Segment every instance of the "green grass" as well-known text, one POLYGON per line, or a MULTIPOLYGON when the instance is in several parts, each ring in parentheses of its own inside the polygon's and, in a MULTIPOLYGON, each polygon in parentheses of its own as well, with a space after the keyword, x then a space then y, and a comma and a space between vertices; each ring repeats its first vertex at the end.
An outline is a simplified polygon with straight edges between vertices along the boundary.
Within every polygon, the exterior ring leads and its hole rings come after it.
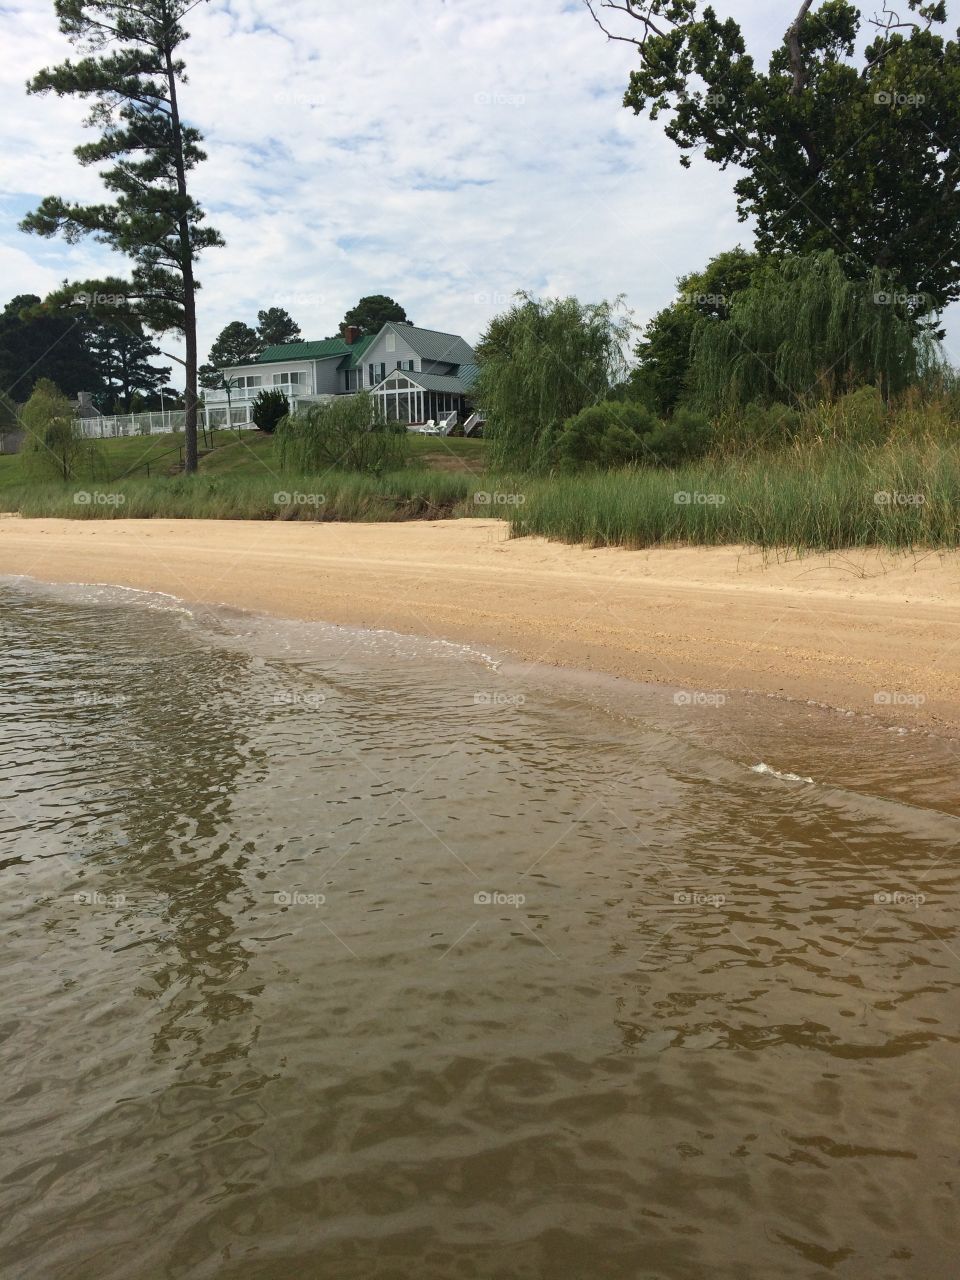
POLYGON ((506 518, 516 536, 532 534, 594 546, 718 545, 735 543, 825 550, 867 545, 934 547, 960 547, 960 445, 953 440, 903 436, 880 445, 822 441, 743 457, 717 458, 673 471, 640 470, 504 480, 483 474, 483 442, 413 437, 411 463, 404 471, 381 477, 329 472, 325 477, 292 477, 278 471, 272 438, 246 432, 240 439, 220 431, 216 449, 202 459, 199 477, 168 475, 172 437, 104 442, 103 452, 114 479, 64 484, 26 479, 17 458, 0 458, 0 509, 31 515, 88 518, 183 518, 387 521, 485 516, 506 518), (77 491, 105 494, 107 499, 79 505, 73 499, 77 491), (476 494, 500 494, 502 501, 477 502, 476 494))
POLYGON ((628 471, 536 481, 523 487, 524 503, 509 510, 515 535, 538 534, 572 543, 636 548, 677 544, 718 545, 735 543, 825 550, 868 545, 960 547, 960 450, 940 443, 902 443, 863 449, 844 447, 782 451, 757 458, 706 462, 673 471, 628 471))

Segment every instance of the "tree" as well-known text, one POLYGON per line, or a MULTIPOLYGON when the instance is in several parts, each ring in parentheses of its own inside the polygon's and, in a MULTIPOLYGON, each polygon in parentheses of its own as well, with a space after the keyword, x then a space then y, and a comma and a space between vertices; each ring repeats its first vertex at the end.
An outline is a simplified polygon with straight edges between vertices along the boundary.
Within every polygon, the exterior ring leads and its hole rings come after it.
POLYGON ((257 335, 263 349, 273 346, 302 343, 301 327, 296 323, 285 309, 278 307, 258 311, 257 335))
POLYGON ((55 304, 43 303, 37 295, 19 295, 7 303, 0 314, 0 384, 9 400, 22 403, 27 400, 36 382, 42 378, 55 382, 68 394, 74 396, 83 389, 94 392, 98 389, 98 371, 89 351, 85 348, 82 325, 78 316, 64 313, 55 304))
POLYGON ((81 472, 92 469, 96 456, 94 444, 82 436, 75 418, 72 403, 51 380, 40 378, 22 411, 21 420, 26 432, 24 447, 29 469, 67 481, 78 478, 81 472))
POLYGON ((589 405, 606 398, 611 387, 622 379, 626 369, 624 348, 633 328, 628 316, 619 314, 621 300, 590 305, 573 298, 542 301, 522 292, 512 308, 492 320, 476 349, 480 370, 474 390, 475 401, 484 407, 494 466, 524 468, 545 463, 562 424, 589 405))
POLYGON ((188 174, 205 158, 199 133, 181 120, 178 92, 186 68, 177 51, 188 37, 181 23, 193 0, 54 0, 61 31, 83 56, 39 72, 27 85, 30 94, 74 95, 94 101, 87 123, 101 131, 97 141, 79 146, 74 152, 82 166, 113 162, 100 176, 113 199, 108 203, 81 205, 50 195, 20 224, 24 230, 49 237, 61 232, 70 243, 89 235, 130 258, 134 264, 130 290, 145 324, 156 332, 178 330, 185 338, 185 471, 197 469, 197 381, 198 371, 195 264, 201 251, 224 243, 216 231, 203 225, 205 214, 188 192, 188 174))
POLYGON ((289 414, 290 408, 288 396, 281 388, 260 391, 253 403, 251 413, 252 419, 258 429, 266 434, 274 434, 280 420, 289 414))
POLYGON ((387 322, 407 322, 407 316, 403 307, 390 297, 383 295, 371 295, 361 299, 356 306, 347 312, 341 325, 341 334, 345 334, 346 330, 351 327, 358 327, 363 335, 377 334, 387 322))
POLYGON ((804 0, 764 72, 755 66, 737 20, 720 18, 710 6, 699 16, 697 0, 583 0, 608 36, 637 46, 641 67, 631 73, 624 106, 653 120, 668 112, 665 134, 685 153, 680 162, 689 168, 688 152, 699 148, 723 169, 735 164, 745 171, 735 186, 739 216, 756 218, 758 247, 765 252, 803 253, 832 249, 852 262, 854 273, 864 278, 873 267, 891 271, 909 292, 930 295, 938 311, 960 296, 960 241, 955 234, 960 217, 960 45, 935 32, 946 20, 946 4, 906 0, 911 15, 903 21, 886 5, 863 54, 856 53, 863 20, 849 0, 804 0), (611 32, 600 15, 606 9, 630 18, 626 35, 611 32))
POLYGON ((105 413, 130 413, 135 400, 153 396, 166 386, 171 373, 171 366, 159 367, 150 362, 161 353, 139 324, 113 323, 92 316, 85 325, 85 344, 98 369, 102 390, 96 398, 105 413))
POLYGON ((877 268, 867 280, 851 280, 850 265, 831 252, 771 260, 755 273, 749 286, 733 297, 726 319, 699 319, 692 339, 690 379, 695 401, 708 411, 741 410, 752 403, 771 404, 778 402, 799 406, 811 399, 831 399, 868 384, 876 387, 885 397, 902 390, 941 368, 942 356, 932 336, 914 325, 900 284, 877 268))
POLYGON ((223 371, 238 365, 248 364, 256 360, 263 349, 261 338, 253 328, 241 321, 235 321, 225 326, 210 349, 207 362, 200 371, 202 385, 209 388, 220 388, 223 384, 223 371))
POLYGON ((733 298, 747 286, 764 259, 739 247, 715 256, 702 271, 689 273, 678 280, 678 298, 655 315, 645 328, 643 337, 636 347, 638 366, 631 376, 630 387, 634 396, 662 414, 670 413, 683 396, 686 389, 691 359, 691 340, 700 320, 721 320, 727 318, 733 298))

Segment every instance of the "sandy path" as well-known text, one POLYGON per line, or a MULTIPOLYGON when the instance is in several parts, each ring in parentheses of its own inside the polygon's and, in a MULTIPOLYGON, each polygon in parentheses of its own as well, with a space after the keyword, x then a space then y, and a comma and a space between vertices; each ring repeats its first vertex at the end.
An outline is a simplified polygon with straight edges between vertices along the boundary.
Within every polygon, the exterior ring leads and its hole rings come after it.
POLYGON ((858 552, 778 559, 744 548, 686 548, 646 551, 590 550, 534 539, 510 541, 501 522, 477 520, 372 525, 181 521, 61 521, 0 518, 0 572, 59 582, 109 583, 168 592, 185 600, 473 642, 537 662, 592 670, 699 691, 762 690, 878 714, 898 723, 960 727, 960 553, 896 555, 858 552))

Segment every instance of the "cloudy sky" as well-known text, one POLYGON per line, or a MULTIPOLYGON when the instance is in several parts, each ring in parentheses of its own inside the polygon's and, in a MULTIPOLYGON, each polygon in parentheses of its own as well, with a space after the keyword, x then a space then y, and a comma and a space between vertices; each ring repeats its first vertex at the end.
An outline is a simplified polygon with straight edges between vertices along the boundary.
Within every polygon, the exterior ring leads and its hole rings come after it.
MULTIPOLYGON (((736 243, 750 244, 750 228, 736 219, 732 190, 736 177, 700 159, 686 172, 658 126, 623 109, 622 95, 634 57, 629 45, 606 43, 580 0, 389 0, 360 5, 328 0, 203 0, 188 18, 186 117, 204 133, 210 159, 195 173, 193 190, 228 243, 201 260, 200 352, 230 319, 254 322, 258 308, 285 305, 310 339, 333 334, 346 309, 365 293, 387 293, 403 303, 414 322, 475 338, 518 289, 597 300, 623 293, 640 324, 674 296, 676 277, 736 243)), ((21 235, 16 222, 46 193, 96 200, 102 192, 94 171, 81 169, 70 152, 85 136, 80 102, 25 96, 24 81, 40 67, 63 59, 69 48, 57 30, 52 0, 0 0, 5 55, 0 70, 0 127, 4 175, 0 224, 0 303, 19 292, 45 293, 64 279, 125 272, 122 262, 92 243, 72 246, 21 235)), ((792 0, 730 0, 756 56, 778 44, 796 6, 792 0)), ((960 315, 949 317, 951 356, 960 362, 960 315)))

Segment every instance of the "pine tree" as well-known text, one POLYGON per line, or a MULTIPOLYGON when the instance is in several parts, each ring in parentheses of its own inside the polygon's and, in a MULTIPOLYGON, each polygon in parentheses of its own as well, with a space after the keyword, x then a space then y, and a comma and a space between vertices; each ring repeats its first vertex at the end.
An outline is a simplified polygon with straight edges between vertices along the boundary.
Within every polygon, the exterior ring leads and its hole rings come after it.
POLYGON ((49 237, 61 232, 70 243, 89 234, 133 261, 131 288, 141 320, 157 333, 177 329, 185 338, 185 470, 192 473, 197 467, 197 385, 198 371, 195 262, 201 250, 224 244, 217 231, 203 225, 205 214, 188 192, 188 175, 205 157, 199 132, 182 121, 177 90, 185 80, 185 65, 176 52, 189 36, 180 23, 193 4, 190 0, 54 0, 61 31, 83 56, 40 71, 27 85, 30 94, 74 95, 94 101, 87 124, 100 130, 99 140, 76 148, 75 154, 83 166, 113 161, 101 178, 113 198, 109 203, 81 205, 50 195, 21 223, 22 229, 49 237))

